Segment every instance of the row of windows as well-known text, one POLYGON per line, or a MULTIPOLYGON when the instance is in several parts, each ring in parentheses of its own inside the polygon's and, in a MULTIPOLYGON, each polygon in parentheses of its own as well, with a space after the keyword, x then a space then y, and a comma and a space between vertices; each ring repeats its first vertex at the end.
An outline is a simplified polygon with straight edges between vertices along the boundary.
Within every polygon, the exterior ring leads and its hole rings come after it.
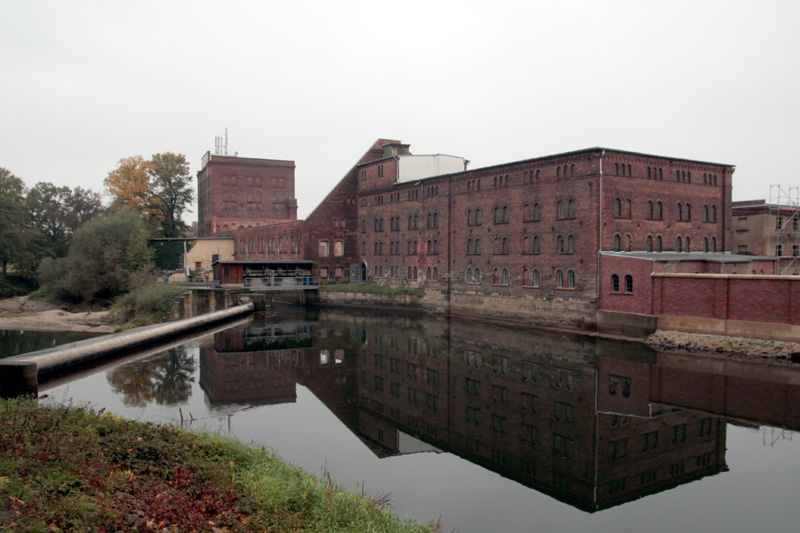
MULTIPOLYGON (((556 288, 561 288, 574 289, 576 286, 576 275, 574 270, 567 270, 565 274, 564 270, 559 269, 554 273, 555 285, 556 288)), ((521 279, 522 286, 527 287, 540 287, 542 277, 538 269, 529 270, 528 268, 523 268, 521 279)), ((500 286, 510 286, 510 276, 508 268, 499 268, 495 267, 492 272, 492 284, 500 286)), ((465 272, 465 281, 470 284, 480 284, 482 281, 482 273, 480 267, 468 267, 465 272)))
MULTIPOLYGON (((615 163, 615 175, 633 177, 631 164, 623 164, 615 163)), ((663 168, 647 166, 647 179, 663 180, 663 168)), ((675 174, 676 181, 683 183, 692 183, 691 171, 681 170, 676 169, 675 174)), ((717 185, 717 174, 704 173, 703 178, 703 183, 707 185, 717 185)))
POLYGON ((383 265, 374 265, 374 276, 377 278, 387 277, 393 279, 400 279, 405 273, 405 279, 409 280, 426 281, 439 281, 439 272, 437 267, 427 267, 427 269, 418 269, 415 265, 414 267, 408 266, 405 272, 401 266, 389 266, 385 268, 383 265))
MULTIPOLYGON (((614 235, 613 251, 632 251, 632 236, 629 234, 623 235, 619 233, 614 235)), ((663 239, 661 235, 647 235, 645 242, 645 250, 648 252, 663 252, 663 239)), ((675 243, 675 251, 682 252, 691 252, 692 242, 691 236, 688 235, 684 236, 677 236, 675 243)), ((703 236, 703 252, 717 252, 717 242, 716 237, 703 236)))
POLYGON ((272 253, 276 252, 281 253, 290 251, 298 253, 300 245, 300 236, 295 234, 288 237, 285 236, 254 239, 240 240, 236 242, 236 249, 237 253, 265 253, 263 252, 272 253), (291 247, 289 248, 287 242, 290 240, 291 247))
MULTIPOLYGON (((658 449, 659 445, 659 430, 655 430, 640 434, 640 449, 642 453, 651 452, 658 449)), ((672 444, 681 444, 686 442, 689 437, 689 428, 687 423, 672 425, 669 435, 672 444)), ((623 458, 627 456, 628 446, 628 438, 613 440, 609 441, 609 454, 612 459, 623 458)), ((698 421, 697 426, 698 430, 696 434, 699 438, 710 434, 712 426, 712 418, 706 418, 698 421)), ((680 466, 676 467, 671 465, 670 470, 673 475, 684 468, 680 466)), ((655 471, 646 477, 651 481, 655 479, 656 475, 655 471)), ((703 460, 698 460, 698 466, 708 463, 703 460)))
MULTIPOLYGON (((618 197, 614 199, 613 206, 613 216, 617 218, 632 218, 632 203, 630 199, 623 199, 618 197)), ((655 202, 648 200, 646 204, 646 211, 645 215, 647 219, 663 220, 663 204, 659 201, 655 202)), ((676 221, 691 221, 691 204, 679 202, 676 205, 676 221)), ((703 222, 717 222, 717 211, 716 206, 703 205, 703 222)))

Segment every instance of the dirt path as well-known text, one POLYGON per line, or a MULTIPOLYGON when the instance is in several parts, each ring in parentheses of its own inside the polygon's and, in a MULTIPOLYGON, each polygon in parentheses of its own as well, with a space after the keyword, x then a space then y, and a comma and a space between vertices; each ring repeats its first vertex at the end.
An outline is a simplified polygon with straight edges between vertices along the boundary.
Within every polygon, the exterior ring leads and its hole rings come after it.
POLYGON ((13 330, 68 331, 102 333, 112 333, 118 329, 108 321, 109 311, 70 312, 49 303, 41 301, 29 301, 27 296, 0 300, 0 329, 13 330))

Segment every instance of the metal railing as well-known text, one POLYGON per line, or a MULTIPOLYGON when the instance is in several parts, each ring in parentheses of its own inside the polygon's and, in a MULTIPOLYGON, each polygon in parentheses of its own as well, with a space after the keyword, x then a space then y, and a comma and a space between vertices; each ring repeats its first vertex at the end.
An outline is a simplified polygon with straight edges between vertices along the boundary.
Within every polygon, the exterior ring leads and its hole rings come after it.
POLYGON ((319 276, 303 275, 305 276, 283 276, 261 277, 246 277, 244 280, 244 288, 256 291, 298 290, 311 290, 319 288, 319 276))

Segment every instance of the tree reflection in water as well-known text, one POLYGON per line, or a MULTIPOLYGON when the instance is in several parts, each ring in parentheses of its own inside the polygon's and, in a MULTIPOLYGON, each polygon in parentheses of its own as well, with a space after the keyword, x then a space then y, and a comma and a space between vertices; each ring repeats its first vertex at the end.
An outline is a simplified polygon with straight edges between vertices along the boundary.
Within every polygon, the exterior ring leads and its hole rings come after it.
POLYGON ((169 350, 155 359, 148 359, 131 363, 115 369, 107 377, 114 393, 122 395, 124 404, 133 407, 143 407, 154 401, 160 405, 173 405, 186 402, 190 396, 196 365, 194 357, 188 354, 184 345, 169 350))

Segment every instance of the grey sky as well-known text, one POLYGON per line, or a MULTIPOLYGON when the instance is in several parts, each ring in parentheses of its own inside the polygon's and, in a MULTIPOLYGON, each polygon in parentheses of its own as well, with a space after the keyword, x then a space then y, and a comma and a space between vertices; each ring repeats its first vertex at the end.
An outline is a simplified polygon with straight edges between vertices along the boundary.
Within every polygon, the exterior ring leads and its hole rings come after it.
POLYGON ((467 157, 471 168, 596 146, 734 164, 734 200, 769 197, 771 184, 800 185, 793 161, 800 145, 800 1, 535 1, 269 2, 0 1, 0 163, 31 185, 39 181, 103 190, 102 180, 122 157, 169 151, 186 154, 194 175, 206 150, 214 150, 214 137, 229 130, 229 149, 245 156, 295 160, 300 217, 304 218, 378 137, 410 142, 412 154, 442 153, 467 157))

